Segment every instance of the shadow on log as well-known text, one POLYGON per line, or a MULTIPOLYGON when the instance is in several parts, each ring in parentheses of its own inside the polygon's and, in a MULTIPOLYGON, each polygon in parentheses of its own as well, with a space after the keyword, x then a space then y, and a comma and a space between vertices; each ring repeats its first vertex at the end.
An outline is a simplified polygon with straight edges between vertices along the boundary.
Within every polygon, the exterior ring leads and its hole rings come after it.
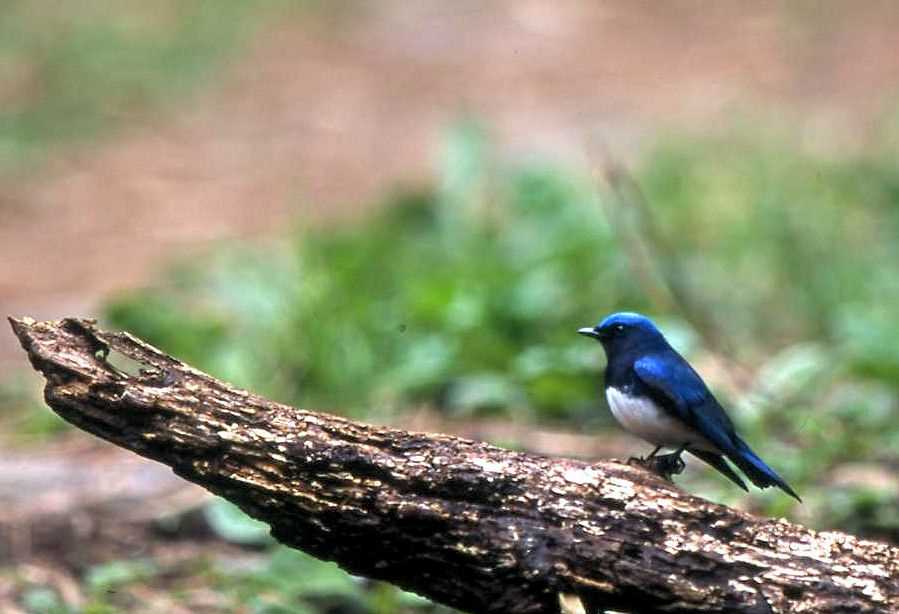
POLYGON ((644 469, 609 460, 596 464, 508 451, 481 442, 368 425, 275 403, 230 386, 192 368, 128 334, 101 331, 92 321, 73 319, 51 322, 9 319, 33 366, 46 377, 45 400, 60 416, 80 428, 141 455, 169 465, 180 476, 234 502, 252 516, 270 524, 276 540, 338 564, 352 573, 389 582, 469 613, 555 613, 574 596, 587 613, 610 609, 639 612, 899 612, 899 549, 838 533, 818 533, 785 521, 760 518, 688 495, 644 469), (139 373, 127 374, 106 360, 115 351, 141 365, 139 373))

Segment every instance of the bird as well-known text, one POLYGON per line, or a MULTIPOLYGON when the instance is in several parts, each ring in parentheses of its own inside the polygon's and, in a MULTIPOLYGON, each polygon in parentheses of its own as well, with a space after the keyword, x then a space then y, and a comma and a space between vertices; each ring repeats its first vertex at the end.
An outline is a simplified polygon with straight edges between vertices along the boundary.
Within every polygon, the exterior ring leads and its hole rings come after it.
POLYGON ((668 342, 662 333, 649 318, 638 313, 618 312, 605 317, 596 326, 581 328, 576 332, 601 342, 607 358, 605 373, 605 395, 612 414, 624 429, 656 446, 647 459, 654 459, 661 448, 675 448, 670 460, 683 469, 681 454, 686 451, 706 462, 748 492, 746 484, 725 459, 734 464, 758 488, 776 486, 801 503, 800 497, 777 473, 762 460, 736 432, 734 425, 724 409, 695 370, 668 342))

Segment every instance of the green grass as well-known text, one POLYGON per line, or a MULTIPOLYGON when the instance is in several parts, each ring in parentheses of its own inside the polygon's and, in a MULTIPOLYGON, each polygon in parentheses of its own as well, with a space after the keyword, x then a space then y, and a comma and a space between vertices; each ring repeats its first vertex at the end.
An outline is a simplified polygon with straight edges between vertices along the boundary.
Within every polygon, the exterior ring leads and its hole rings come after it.
POLYGON ((288 3, 281 0, 166 0, 150 3, 128 0, 116 2, 87 1, 70 3, 41 0, 5 0, 0 21, 0 173, 33 166, 58 147, 91 139, 117 125, 126 124, 135 117, 146 117, 145 111, 180 98, 195 85, 205 82, 253 30, 262 18, 288 3))

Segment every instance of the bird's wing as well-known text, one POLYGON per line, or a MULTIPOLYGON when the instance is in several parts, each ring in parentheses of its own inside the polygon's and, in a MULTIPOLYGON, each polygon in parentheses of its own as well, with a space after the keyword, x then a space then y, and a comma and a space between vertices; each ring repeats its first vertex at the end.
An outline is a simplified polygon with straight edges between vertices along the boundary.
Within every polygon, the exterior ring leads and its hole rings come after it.
POLYGON ((646 385, 655 401, 664 409, 679 418, 698 431, 723 452, 727 453, 734 449, 734 428, 731 421, 700 377, 681 356, 672 351, 659 354, 650 354, 636 361, 634 365, 634 371, 642 383, 646 385))
MULTIPOLYGON (((801 502, 795 491, 736 435, 731 421, 699 376, 681 356, 672 351, 666 353, 648 355, 634 362, 634 370, 640 381, 647 387, 653 400, 666 411, 679 418, 698 431, 741 469, 754 484, 760 487, 777 486, 801 502)), ((690 452, 708 463, 745 489, 745 485, 720 455, 713 452, 690 449, 690 452)))

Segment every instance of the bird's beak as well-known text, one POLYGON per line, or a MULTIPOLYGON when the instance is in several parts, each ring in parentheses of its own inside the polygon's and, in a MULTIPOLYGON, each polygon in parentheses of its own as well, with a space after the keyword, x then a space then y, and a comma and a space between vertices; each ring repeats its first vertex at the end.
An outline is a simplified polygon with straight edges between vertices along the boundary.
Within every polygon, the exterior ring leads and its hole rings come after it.
POLYGON ((586 327, 580 328, 577 332, 582 335, 598 339, 599 335, 595 329, 591 327, 586 327))

